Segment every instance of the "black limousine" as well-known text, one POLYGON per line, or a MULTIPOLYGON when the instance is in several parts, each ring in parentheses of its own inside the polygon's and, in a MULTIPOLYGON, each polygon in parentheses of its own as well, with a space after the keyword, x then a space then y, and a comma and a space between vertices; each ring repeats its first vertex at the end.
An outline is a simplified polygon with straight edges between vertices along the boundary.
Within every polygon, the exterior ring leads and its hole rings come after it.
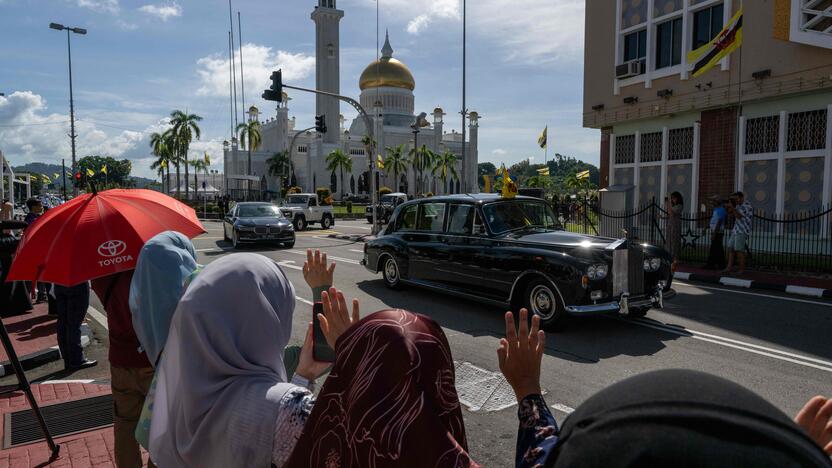
POLYGON ((397 208, 389 224, 379 236, 365 244, 363 265, 374 273, 381 272, 386 286, 395 289, 407 283, 478 300, 492 302, 516 310, 523 307, 540 316, 543 326, 549 329, 557 328, 567 315, 617 314, 640 317, 673 295, 671 257, 664 249, 632 239, 616 239, 572 233, 563 230, 550 206, 541 199, 520 196, 507 200, 495 194, 471 194, 434 197, 405 203, 397 208))

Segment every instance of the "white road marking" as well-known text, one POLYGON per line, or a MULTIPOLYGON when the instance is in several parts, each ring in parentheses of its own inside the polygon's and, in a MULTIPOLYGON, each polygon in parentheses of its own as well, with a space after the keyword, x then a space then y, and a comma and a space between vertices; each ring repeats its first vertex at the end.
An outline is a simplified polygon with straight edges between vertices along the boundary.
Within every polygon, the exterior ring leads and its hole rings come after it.
POLYGON ((655 322, 645 319, 633 319, 629 320, 615 317, 614 318, 620 321, 658 330, 715 344, 764 356, 783 361, 832 373, 832 362, 825 361, 818 359, 741 341, 697 331, 681 327, 668 325, 660 322, 655 322))
POLYGON ((108 326, 108 322, 106 316, 104 315, 96 309, 88 305, 87 314, 100 324, 104 329, 109 331, 108 326))
MULTIPOLYGON (((333 260, 347 263, 351 264, 360 265, 360 261, 346 258, 327 255, 327 258, 333 260)), ((284 252, 299 255, 306 257, 307 253, 305 251, 293 250, 285 250, 281 252, 284 252)))
POLYGON ((678 282, 674 281, 673 285, 681 285, 695 288, 740 294, 781 300, 802 303, 810 304, 828 307, 832 307, 832 302, 824 302, 802 299, 780 296, 735 290, 716 287, 704 286, 678 282))
POLYGON ((300 270, 302 272, 303 268, 296 265, 294 265, 295 261, 288 260, 286 261, 278 262, 279 266, 295 270, 300 270))
POLYGON ((199 252, 223 252, 232 250, 233 249, 215 248, 208 248, 204 249, 197 249, 194 251, 199 252))
POLYGON ((314 303, 313 302, 303 298, 296 296, 296 300, 310 306, 314 305, 314 303))
POLYGON ((353 249, 349 249, 350 252, 352 252, 364 254, 364 251, 362 250, 353 249))
POLYGON ((675 272, 674 275, 674 279, 678 279, 689 280, 691 273, 683 272, 675 272))
POLYGON ((551 405, 551 409, 552 408, 562 412, 566 414, 570 414, 575 411, 574 408, 569 407, 569 406, 558 403, 551 405))
POLYGON ((193 239, 195 240, 215 240, 224 239, 224 238, 220 236, 221 237, 199 237, 193 239))
POLYGON ((41 385, 45 385, 66 384, 73 384, 71 383, 80 384, 90 384, 94 382, 94 379, 69 379, 65 380, 49 380, 38 383, 41 385))

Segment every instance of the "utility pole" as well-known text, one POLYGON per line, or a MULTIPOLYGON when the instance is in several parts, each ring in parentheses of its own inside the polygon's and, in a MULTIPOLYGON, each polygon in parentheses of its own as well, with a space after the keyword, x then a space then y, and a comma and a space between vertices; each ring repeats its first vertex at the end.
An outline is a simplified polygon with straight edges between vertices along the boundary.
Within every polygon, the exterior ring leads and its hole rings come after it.
POLYGON ((467 51, 467 20, 466 16, 467 10, 466 0, 463 0, 463 53, 462 76, 462 109, 461 113, 462 117, 462 176, 463 184, 462 191, 465 193, 469 192, 468 187, 468 182, 466 179, 467 159, 466 146, 466 119, 467 115, 466 98, 466 73, 467 51))
MULTIPOLYGON (((87 30, 82 28, 75 28, 67 27, 63 25, 55 23, 50 23, 49 27, 58 31, 67 30, 67 36, 68 57, 69 73, 70 107, 70 118, 71 130, 70 134, 71 142, 71 158, 73 175, 76 171, 76 138, 74 112, 73 83, 72 76, 71 51, 71 46, 70 33, 72 32, 81 35, 86 35, 87 30)), ((78 197, 78 188, 76 185, 73 190, 73 195, 78 197)))

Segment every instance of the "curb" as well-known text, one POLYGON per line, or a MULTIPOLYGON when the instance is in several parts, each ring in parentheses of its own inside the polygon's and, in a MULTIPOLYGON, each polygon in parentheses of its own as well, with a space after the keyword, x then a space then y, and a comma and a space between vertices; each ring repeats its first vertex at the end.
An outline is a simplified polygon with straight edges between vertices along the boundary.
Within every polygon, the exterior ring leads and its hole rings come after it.
POLYGON ((749 289, 758 289, 779 292, 784 292, 788 294, 820 298, 832 298, 832 289, 817 288, 785 284, 763 282, 730 277, 722 277, 683 272, 674 272, 674 279, 686 280, 749 289))
MULTIPOLYGON (((61 355, 58 346, 49 347, 24 356, 19 356, 20 363, 24 371, 31 370, 35 368, 61 359, 61 355)), ((86 348, 91 343, 92 337, 92 331, 85 322, 81 327, 82 334, 81 339, 82 348, 86 348)), ((14 369, 10 361, 4 361, 0 363, 0 377, 11 375, 15 374, 14 369)))

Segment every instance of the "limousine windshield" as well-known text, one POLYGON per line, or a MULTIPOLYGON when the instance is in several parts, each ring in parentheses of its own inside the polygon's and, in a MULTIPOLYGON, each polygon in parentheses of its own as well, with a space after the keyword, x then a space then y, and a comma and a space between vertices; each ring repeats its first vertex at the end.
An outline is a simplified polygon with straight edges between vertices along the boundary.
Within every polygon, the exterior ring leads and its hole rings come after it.
POLYGON ((529 228, 536 228, 557 230, 561 228, 551 208, 545 203, 532 200, 509 200, 483 205, 483 213, 492 233, 499 234, 529 228))

